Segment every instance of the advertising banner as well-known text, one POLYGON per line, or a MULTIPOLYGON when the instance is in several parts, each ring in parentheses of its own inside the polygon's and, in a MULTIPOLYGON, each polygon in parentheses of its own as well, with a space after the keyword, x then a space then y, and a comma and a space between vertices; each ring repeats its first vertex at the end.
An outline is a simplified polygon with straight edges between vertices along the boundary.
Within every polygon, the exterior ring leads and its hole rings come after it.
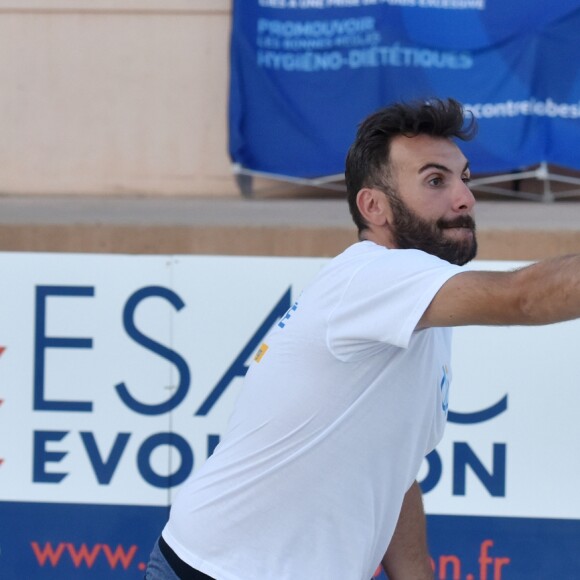
MULTIPOLYGON (((279 321, 327 259, 182 256, 141 256, 3 253, 0 258, 3 271, 10 273, 0 291, 0 579, 11 580, 142 578, 149 552, 166 520, 174 492, 206 460, 222 437, 247 368, 268 331, 279 321)), ((580 431, 580 359, 577 355, 580 321, 535 328, 468 328, 455 330, 449 422, 444 441, 424 462, 418 478, 424 490, 433 562, 438 580, 576 579, 580 570, 580 503, 578 499, 580 431)), ((505 269, 517 264, 477 262, 474 267, 505 269)))
POLYGON ((580 129, 580 72, 572 65, 580 59, 580 7, 578 0, 489 2, 478 0, 234 0, 231 44, 230 155, 241 168, 273 174, 305 178, 343 174, 345 154, 362 119, 382 106, 400 100, 455 97, 478 119, 480 130, 475 140, 464 146, 475 173, 511 172, 542 162, 579 169, 580 162, 576 152, 580 129))

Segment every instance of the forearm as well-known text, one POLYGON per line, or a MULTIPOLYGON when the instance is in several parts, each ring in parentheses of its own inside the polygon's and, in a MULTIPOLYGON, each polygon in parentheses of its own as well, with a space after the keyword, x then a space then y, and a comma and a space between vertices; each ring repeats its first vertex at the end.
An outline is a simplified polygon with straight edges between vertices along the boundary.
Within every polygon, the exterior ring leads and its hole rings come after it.
POLYGON ((440 289, 423 315, 417 328, 474 325, 541 325, 580 318, 580 255, 573 255, 545 260, 511 272, 487 271, 466 271, 450 278, 440 289))
POLYGON ((427 544, 426 525, 426 520, 423 507, 422 496, 419 486, 416 481, 405 495, 395 532, 382 562, 383 567, 391 580, 433 580, 434 576, 427 544))
POLYGON ((580 255, 571 255, 542 261, 517 271, 513 274, 517 277, 519 286, 524 290, 521 305, 522 310, 532 324, 545 324, 573 319, 580 317, 580 255))

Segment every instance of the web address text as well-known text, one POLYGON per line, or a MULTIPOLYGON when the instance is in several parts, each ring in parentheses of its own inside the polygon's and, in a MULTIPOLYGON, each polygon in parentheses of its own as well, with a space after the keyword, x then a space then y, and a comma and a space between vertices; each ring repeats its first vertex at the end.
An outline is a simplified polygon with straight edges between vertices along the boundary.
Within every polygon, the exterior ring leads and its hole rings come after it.
POLYGON ((464 109, 471 112, 477 118, 486 118, 484 119, 526 116, 549 117, 555 118, 576 119, 580 118, 580 103, 559 103, 550 98, 543 100, 539 100, 533 98, 519 101, 511 100, 499 103, 486 103, 464 104, 464 109))

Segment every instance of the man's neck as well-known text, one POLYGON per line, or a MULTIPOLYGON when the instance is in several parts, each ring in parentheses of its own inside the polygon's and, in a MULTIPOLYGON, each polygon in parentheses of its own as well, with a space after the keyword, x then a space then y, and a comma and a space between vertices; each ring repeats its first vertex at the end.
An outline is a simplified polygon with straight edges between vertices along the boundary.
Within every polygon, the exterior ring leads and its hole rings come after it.
POLYGON ((374 228, 368 228, 364 230, 359 233, 359 241, 371 241, 378 245, 386 247, 390 249, 395 249, 397 246, 389 229, 385 227, 380 229, 374 228))

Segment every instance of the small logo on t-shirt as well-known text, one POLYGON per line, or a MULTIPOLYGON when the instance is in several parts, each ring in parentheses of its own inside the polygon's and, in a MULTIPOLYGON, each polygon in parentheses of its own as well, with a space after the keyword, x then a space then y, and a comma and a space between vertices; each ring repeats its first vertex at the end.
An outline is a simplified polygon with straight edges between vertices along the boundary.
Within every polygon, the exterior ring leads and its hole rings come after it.
POLYGON ((449 387, 450 389, 449 373, 448 369, 445 364, 442 368, 442 377, 440 383, 440 387, 442 395, 442 412, 447 413, 449 405, 449 387))

